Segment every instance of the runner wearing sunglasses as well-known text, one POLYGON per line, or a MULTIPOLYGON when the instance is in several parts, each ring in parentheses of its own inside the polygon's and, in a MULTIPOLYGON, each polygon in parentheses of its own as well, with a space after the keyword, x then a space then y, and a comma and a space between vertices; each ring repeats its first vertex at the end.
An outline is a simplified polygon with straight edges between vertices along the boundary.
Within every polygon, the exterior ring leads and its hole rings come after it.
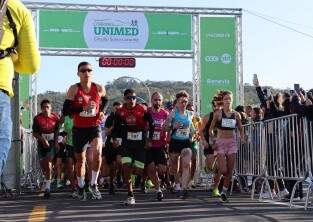
POLYGON ((76 164, 75 165, 75 170, 79 189, 78 190, 78 199, 84 201, 87 197, 84 188, 86 154, 86 144, 89 143, 92 150, 92 155, 93 157, 91 165, 91 187, 92 199, 101 199, 102 197, 98 189, 97 182, 101 164, 102 137, 101 132, 100 124, 105 117, 104 112, 107 103, 106 92, 104 87, 96 83, 92 82, 92 70, 91 65, 87 62, 81 62, 78 66, 78 70, 77 74, 80 78, 80 82, 71 86, 68 91, 66 99, 63 106, 63 111, 64 115, 73 115, 73 143, 74 147, 76 164))
POLYGON ((128 191, 128 197, 125 204, 130 205, 135 204, 135 201, 131 179, 132 174, 142 175, 145 164, 145 156, 146 154, 145 149, 151 146, 151 141, 153 137, 154 133, 154 126, 153 121, 146 107, 140 104, 136 104, 136 92, 132 89, 127 89, 124 93, 124 100, 125 102, 121 109, 117 109, 116 114, 114 118, 114 124, 112 133, 113 143, 114 146, 118 147, 121 141, 117 138, 122 138, 122 161, 124 181, 127 185, 128 191), (147 138, 147 126, 149 133, 149 138, 147 138))

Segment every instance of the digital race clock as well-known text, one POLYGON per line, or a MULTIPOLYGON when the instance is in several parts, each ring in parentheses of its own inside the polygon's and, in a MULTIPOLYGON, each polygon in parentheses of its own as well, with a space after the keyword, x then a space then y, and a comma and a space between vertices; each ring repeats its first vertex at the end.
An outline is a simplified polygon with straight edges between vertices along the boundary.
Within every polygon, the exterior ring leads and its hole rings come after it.
POLYGON ((134 68, 136 65, 136 59, 132 57, 101 57, 99 60, 99 67, 117 68, 134 68))

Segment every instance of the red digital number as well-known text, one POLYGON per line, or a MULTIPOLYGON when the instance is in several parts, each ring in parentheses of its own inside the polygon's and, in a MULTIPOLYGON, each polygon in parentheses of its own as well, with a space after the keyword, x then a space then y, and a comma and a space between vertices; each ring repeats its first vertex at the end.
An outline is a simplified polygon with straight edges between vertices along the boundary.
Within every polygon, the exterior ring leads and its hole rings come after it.
POLYGON ((132 57, 127 58, 121 57, 122 58, 116 57, 101 57, 99 60, 99 66, 102 67, 122 67, 131 67, 131 68, 135 67, 136 62, 135 58, 130 58, 132 57))

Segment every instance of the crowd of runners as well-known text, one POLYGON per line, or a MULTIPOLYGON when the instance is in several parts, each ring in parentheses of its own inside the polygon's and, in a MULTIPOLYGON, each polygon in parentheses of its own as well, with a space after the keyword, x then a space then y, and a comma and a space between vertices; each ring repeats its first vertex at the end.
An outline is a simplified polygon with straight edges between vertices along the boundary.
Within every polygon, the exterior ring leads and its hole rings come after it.
POLYGON ((154 92, 151 97, 151 107, 136 102, 136 92, 132 89, 125 89, 123 101, 114 103, 112 113, 105 115, 109 97, 104 87, 92 81, 92 66, 87 62, 81 62, 78 66, 77 74, 80 81, 70 87, 63 105, 62 117, 52 112, 52 103, 48 100, 41 101, 41 112, 33 120, 33 136, 38 140, 38 153, 43 174, 45 179, 43 186, 45 199, 50 196, 52 178, 56 178, 56 188, 62 188, 66 184, 72 188, 71 196, 82 201, 87 200, 87 192, 91 193, 92 199, 100 200, 102 195, 98 188, 106 183, 109 194, 114 195, 117 188, 127 188, 127 198, 125 203, 130 205, 135 204, 134 186, 139 186, 142 192, 147 192, 147 187, 154 187, 157 200, 161 201, 164 197, 162 190, 167 189, 182 199, 187 198, 189 189, 195 185, 194 179, 196 170, 199 145, 203 146, 206 159, 206 170, 214 173, 213 196, 218 197, 223 201, 228 201, 228 191, 235 164, 235 156, 237 151, 236 130, 240 133, 240 138, 244 139, 240 114, 232 109, 233 95, 228 91, 222 91, 213 98, 212 105, 214 111, 202 119, 193 112, 189 94, 185 90, 177 92, 175 101, 170 109, 163 108, 163 95, 159 92, 154 92), (222 188, 218 189, 222 177, 222 188))

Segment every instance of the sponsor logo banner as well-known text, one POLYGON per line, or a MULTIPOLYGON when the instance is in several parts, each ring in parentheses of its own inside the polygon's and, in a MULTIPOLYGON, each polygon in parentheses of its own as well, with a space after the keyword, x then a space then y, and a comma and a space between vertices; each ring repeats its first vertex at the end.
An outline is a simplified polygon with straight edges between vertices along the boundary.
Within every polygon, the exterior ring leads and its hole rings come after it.
POLYGON ((201 74, 200 91, 201 95, 200 99, 201 103, 201 114, 205 115, 212 110, 211 105, 211 100, 218 90, 229 90, 233 92, 234 96, 234 106, 236 99, 236 24, 234 18, 216 17, 202 17, 200 20, 200 49, 201 53, 200 58, 200 70, 201 74))
POLYGON ((191 51, 191 15, 147 13, 139 12, 104 12, 96 11, 88 12, 66 11, 57 11, 41 10, 39 13, 39 39, 40 47, 53 48, 104 49, 126 49, 140 50, 144 49, 167 50, 182 50, 191 51))

